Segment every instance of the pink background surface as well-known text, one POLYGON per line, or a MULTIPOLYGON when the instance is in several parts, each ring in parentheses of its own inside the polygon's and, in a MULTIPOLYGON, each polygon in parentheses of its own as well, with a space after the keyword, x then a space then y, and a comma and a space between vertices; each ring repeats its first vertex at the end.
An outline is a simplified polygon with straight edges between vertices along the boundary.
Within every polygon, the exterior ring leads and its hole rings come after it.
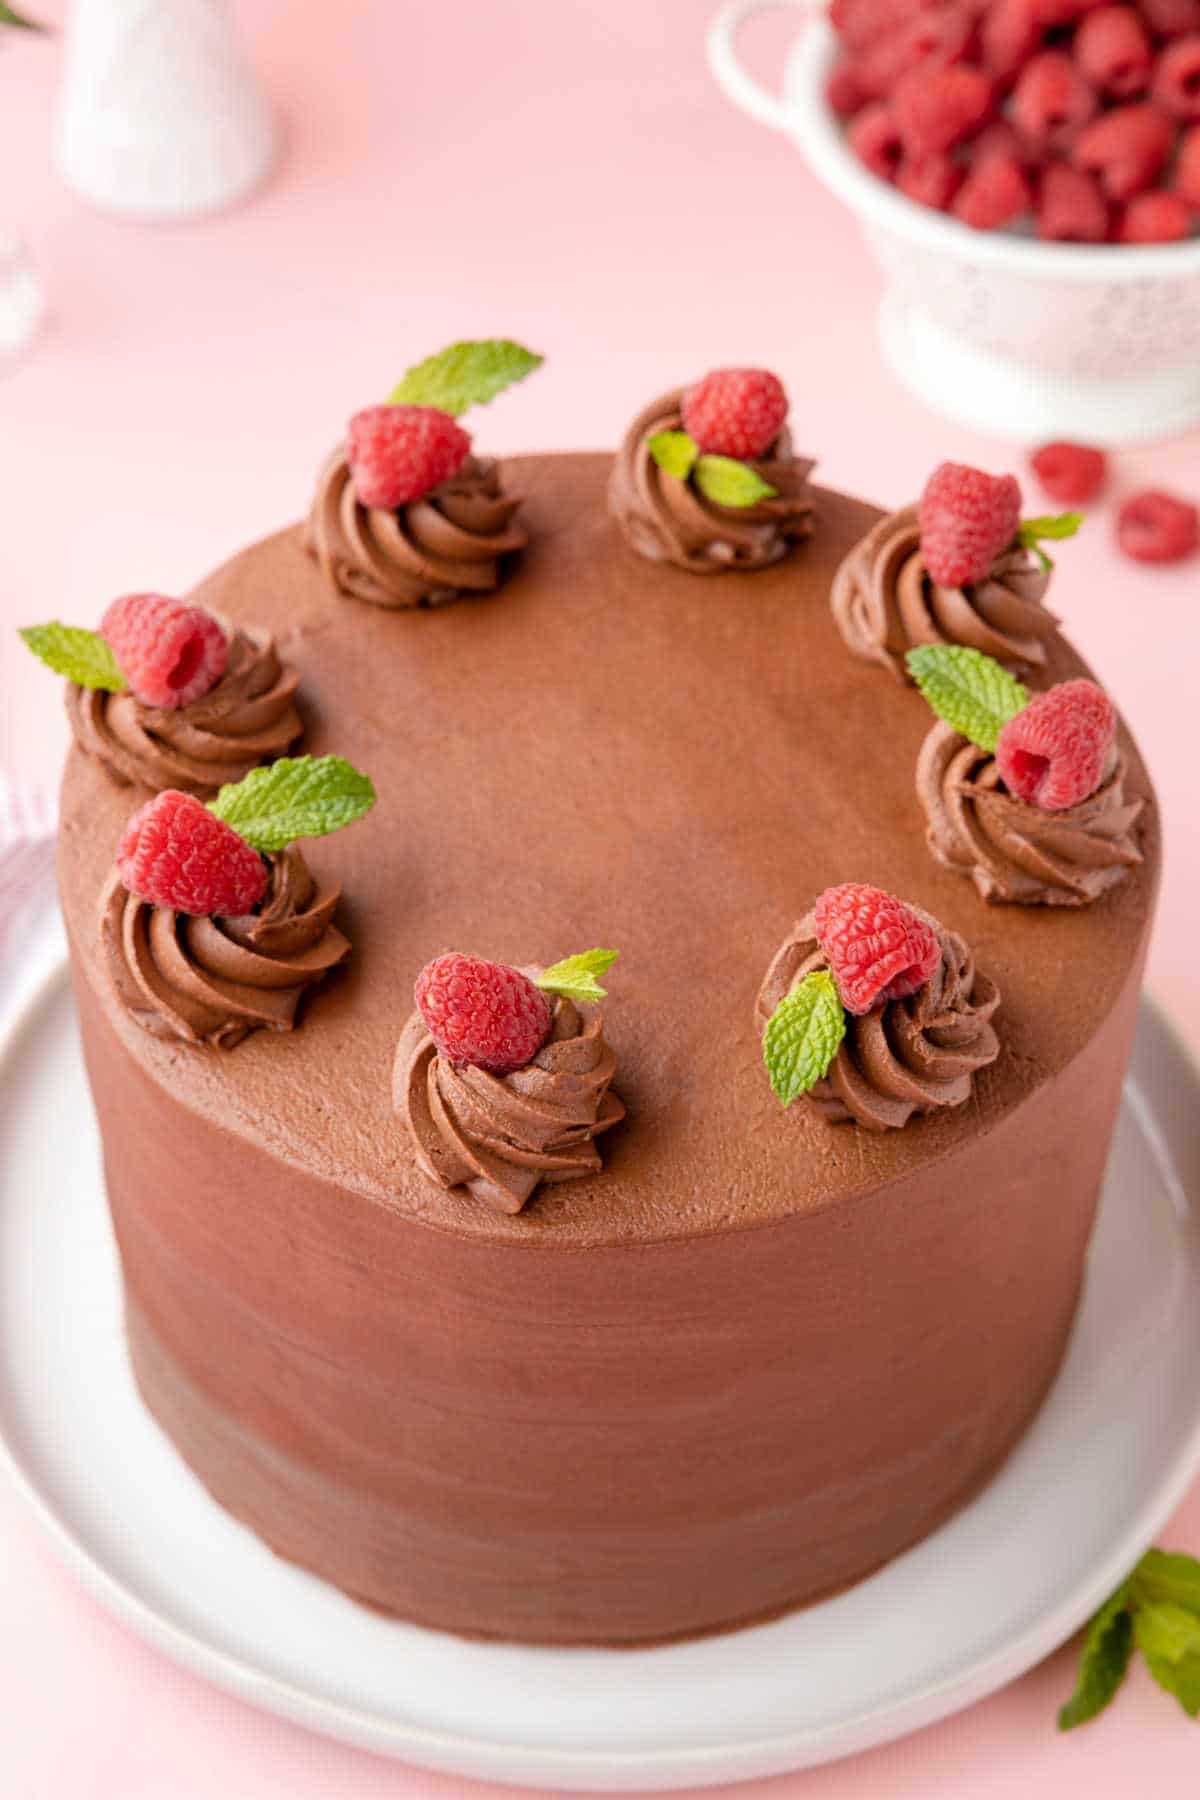
MULTIPOLYGON (((0 382, 0 764, 29 777, 52 777, 67 741, 56 686, 19 648, 11 627, 54 616, 92 625, 110 596, 136 587, 180 591, 239 544, 303 509, 316 466, 352 407, 381 396, 408 362, 457 336, 511 333, 547 352, 548 369, 479 420, 483 445, 500 450, 611 445, 645 396, 720 362, 756 361, 778 369, 792 394, 794 433, 829 483, 900 504, 940 457, 1017 467, 1015 448, 940 424, 894 386, 874 346, 877 276, 849 221, 784 141, 737 116, 713 89, 701 52, 709 0, 522 0, 522 5, 423 6, 364 0, 332 6, 246 0, 243 28, 284 131, 283 157, 271 185, 238 212, 187 228, 134 228, 87 212, 55 179, 49 144, 59 45, 15 38, 0 51, 0 220, 28 236, 50 291, 53 314, 33 354, 0 382)), ((16 1800, 370 1799, 482 1791, 329 1744, 212 1691, 121 1631, 59 1571, 8 1490, 0 1490, 1 1791, 16 1800)), ((1200 1050, 1200 962, 1190 946, 1200 852, 1193 744, 1199 563, 1170 573, 1138 571, 1112 551, 1109 513, 1099 510, 1064 556, 1053 596, 1071 634, 1113 688, 1152 763, 1165 815, 1170 861, 1150 981, 1200 1050)), ((1139 1670, 1111 1716, 1093 1730, 1058 1739, 1052 1717, 1073 1676, 1064 1652, 1008 1690, 946 1724, 847 1763, 744 1790, 836 1800, 869 1796, 1132 1796, 1195 1783, 1200 1739, 1139 1670)), ((1153 482, 1200 494, 1200 444, 1195 437, 1120 458, 1115 491, 1153 482)), ((1195 1489, 1162 1541, 1200 1551, 1200 1489, 1195 1489)), ((787 34, 772 24, 756 30, 750 61, 775 69, 787 34)))

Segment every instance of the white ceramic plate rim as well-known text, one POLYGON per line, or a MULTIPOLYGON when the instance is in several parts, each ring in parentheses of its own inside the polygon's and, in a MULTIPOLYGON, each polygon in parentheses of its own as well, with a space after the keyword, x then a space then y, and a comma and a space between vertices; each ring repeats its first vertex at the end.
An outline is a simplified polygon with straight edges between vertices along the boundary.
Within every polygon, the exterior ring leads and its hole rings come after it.
MULTIPOLYGON (((498 1780, 588 1790, 643 1789, 712 1784, 812 1765, 885 1742, 967 1706, 1016 1677, 1064 1642, 1120 1580, 1183 1497, 1200 1463, 1200 1410, 1189 1431, 1178 1439, 1170 1469, 1105 1553, 1062 1601, 998 1648, 949 1678, 829 1725, 731 1743, 631 1751, 565 1748, 485 1739, 409 1725, 334 1701, 266 1672, 179 1626, 117 1578, 73 1531, 0 1428, 0 1465, 4 1466, 59 1553, 96 1598, 146 1641, 220 1687, 285 1718, 357 1745, 436 1768, 498 1780)), ((0 1035, 0 1085, 65 981, 61 963, 49 972, 0 1035)), ((1151 1004, 1143 1025, 1191 1085, 1193 1104, 1200 1080, 1173 1032, 1151 1004)), ((1136 1089, 1129 1099, 1150 1149, 1160 1158, 1166 1154, 1154 1114, 1136 1089)), ((723 1639, 733 1650, 749 1633, 723 1639)))

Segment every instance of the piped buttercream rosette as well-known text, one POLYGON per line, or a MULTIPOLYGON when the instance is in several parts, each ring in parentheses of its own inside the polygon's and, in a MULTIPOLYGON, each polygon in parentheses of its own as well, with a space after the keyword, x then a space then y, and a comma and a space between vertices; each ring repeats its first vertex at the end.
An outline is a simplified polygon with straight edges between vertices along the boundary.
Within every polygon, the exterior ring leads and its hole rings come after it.
POLYGON ((284 759, 224 789, 209 806, 179 790, 165 790, 136 812, 126 826, 100 905, 100 928, 114 993, 131 1018, 152 1035, 195 1046, 230 1050, 254 1030, 291 1031, 304 996, 348 955, 351 946, 332 920, 342 891, 337 883, 313 875, 295 839, 323 835, 362 816, 375 801, 370 781, 338 757, 284 759))

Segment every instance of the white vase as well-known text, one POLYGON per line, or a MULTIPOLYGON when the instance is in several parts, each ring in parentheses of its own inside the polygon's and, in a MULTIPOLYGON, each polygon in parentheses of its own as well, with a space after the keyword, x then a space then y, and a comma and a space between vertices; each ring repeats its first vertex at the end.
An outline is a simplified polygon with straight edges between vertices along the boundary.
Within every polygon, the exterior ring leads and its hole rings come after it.
POLYGON ((57 159, 64 179, 82 198, 106 210, 145 220, 172 220, 215 210, 234 202, 263 178, 273 155, 273 131, 261 97, 239 51, 226 0, 71 0, 67 26, 65 78, 57 129, 57 159))

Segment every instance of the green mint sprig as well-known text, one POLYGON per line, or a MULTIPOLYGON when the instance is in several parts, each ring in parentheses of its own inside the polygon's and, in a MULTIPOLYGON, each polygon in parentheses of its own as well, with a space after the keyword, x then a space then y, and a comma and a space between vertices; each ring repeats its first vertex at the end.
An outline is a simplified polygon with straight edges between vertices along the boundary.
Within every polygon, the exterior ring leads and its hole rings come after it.
POLYGON ((125 690, 127 683, 106 640, 98 632, 53 621, 49 623, 19 629, 19 635, 28 648, 54 672, 82 687, 117 692, 125 690))
POLYGON ((1090 1721, 1106 1709, 1122 1685, 1135 1647, 1141 1651, 1153 1680, 1176 1699, 1190 1718, 1200 1717, 1200 1561, 1188 1554, 1150 1549, 1127 1579, 1095 1614, 1085 1630, 1076 1689, 1057 1717, 1060 1730, 1066 1731, 1090 1721))
POLYGON ((46 32, 49 28, 41 21, 19 12, 9 5, 0 3, 0 26, 10 26, 37 32, 46 32))
POLYGON ((535 979, 534 984, 545 992, 583 1003, 595 1002, 606 997, 607 990, 600 986, 597 978, 605 973, 620 954, 615 950, 596 948, 566 957, 546 969, 535 979))
POLYGON ((387 403, 434 407, 457 417, 474 406, 486 405, 508 387, 525 378, 542 364, 545 358, 508 339, 488 339, 455 343, 410 368, 387 397, 387 403))
POLYGON ((773 1091, 784 1107, 789 1107, 827 1074, 846 1032, 845 1012, 832 973, 825 969, 811 971, 776 1006, 767 1024, 763 1040, 763 1056, 773 1091))
POLYGON ((936 715, 984 751, 995 752, 1000 732, 1006 723, 1030 703, 1029 691, 994 659, 977 650, 961 645, 935 644, 917 646, 906 653, 907 666, 920 691, 936 715))
POLYGON ((360 819, 375 804, 376 794, 371 780, 339 756, 284 758, 254 769, 240 782, 223 786, 207 808, 239 833, 255 849, 263 853, 280 852, 296 839, 324 836, 360 819))
POLYGON ((751 465, 732 458, 700 452, 699 447, 687 432, 676 430, 653 433, 648 443, 650 454, 664 472, 680 480, 693 479, 699 491, 716 505, 732 508, 744 508, 776 496, 778 491, 765 481, 751 465))
POLYGON ((1040 545, 1042 540, 1060 541, 1074 536, 1083 524, 1085 515, 1078 512, 1070 512, 1057 515, 1041 516, 1022 521, 1017 528, 1016 543, 1034 551, 1046 572, 1053 568, 1053 561, 1040 545))

